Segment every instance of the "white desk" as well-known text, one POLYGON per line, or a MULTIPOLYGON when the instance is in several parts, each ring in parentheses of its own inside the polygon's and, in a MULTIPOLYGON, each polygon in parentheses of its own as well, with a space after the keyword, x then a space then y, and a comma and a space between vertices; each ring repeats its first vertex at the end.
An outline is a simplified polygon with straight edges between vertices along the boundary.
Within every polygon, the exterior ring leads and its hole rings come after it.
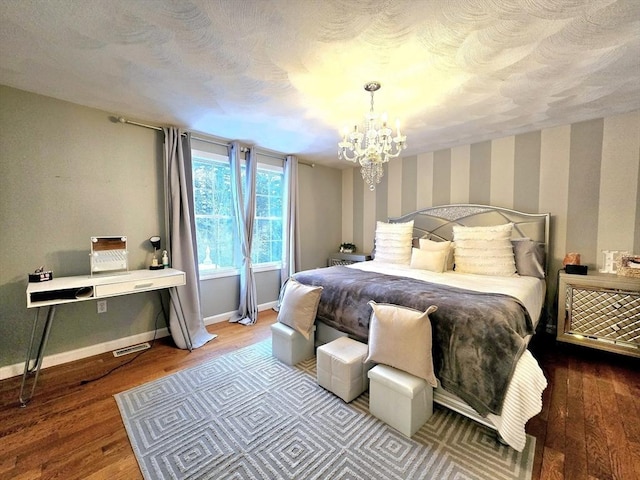
POLYGON ((23 408, 32 397, 36 386, 55 312, 57 306, 63 304, 111 297, 168 288, 172 297, 179 324, 187 346, 191 351, 192 343, 182 313, 176 306, 178 302, 174 288, 186 284, 186 274, 179 270, 169 268, 158 270, 138 270, 109 275, 79 276, 55 278, 49 281, 37 283, 29 283, 26 292, 27 308, 37 308, 26 358, 19 398, 23 408), (34 347, 40 307, 48 307, 46 320, 38 346, 37 353, 34 358, 34 347), (24 391, 27 379, 30 374, 34 375, 33 383, 29 397, 24 399, 24 391))

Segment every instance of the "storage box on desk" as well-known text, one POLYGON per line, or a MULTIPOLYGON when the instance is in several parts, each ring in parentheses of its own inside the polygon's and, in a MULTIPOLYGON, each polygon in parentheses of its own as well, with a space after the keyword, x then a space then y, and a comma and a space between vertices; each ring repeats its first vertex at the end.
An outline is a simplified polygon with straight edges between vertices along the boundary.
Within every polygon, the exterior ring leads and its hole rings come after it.
POLYGON ((41 272, 29 273, 28 275, 28 279, 29 283, 37 283, 52 280, 53 278, 53 272, 51 271, 39 271, 41 272))

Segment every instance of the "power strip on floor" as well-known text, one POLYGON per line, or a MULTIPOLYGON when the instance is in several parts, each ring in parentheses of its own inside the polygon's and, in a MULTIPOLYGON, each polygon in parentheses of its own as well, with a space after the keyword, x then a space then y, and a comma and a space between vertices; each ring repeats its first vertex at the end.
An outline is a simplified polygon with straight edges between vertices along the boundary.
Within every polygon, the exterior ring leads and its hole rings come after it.
POLYGON ((139 344, 121 348, 113 351, 114 357, 120 357, 129 354, 134 353, 145 350, 150 348, 150 344, 146 342, 139 344))

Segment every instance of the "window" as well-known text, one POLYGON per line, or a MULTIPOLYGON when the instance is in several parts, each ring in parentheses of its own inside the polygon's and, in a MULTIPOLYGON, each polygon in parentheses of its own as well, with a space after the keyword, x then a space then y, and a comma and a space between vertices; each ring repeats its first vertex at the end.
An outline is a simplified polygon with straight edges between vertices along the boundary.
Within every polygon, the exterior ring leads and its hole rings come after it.
POLYGON ((252 261, 254 265, 269 264, 280 264, 282 260, 284 228, 284 177, 282 167, 276 167, 259 163, 257 168, 256 183, 256 213, 254 225, 252 252, 252 261))
MULTIPOLYGON (((199 150, 192 150, 194 201, 199 270, 202 277, 229 274, 235 274, 241 263, 239 242, 231 192, 231 170, 228 157, 199 150)), ((284 233, 284 175, 282 166, 259 161, 257 168, 256 189, 256 200, 252 252, 252 261, 254 268, 281 268, 284 233)))

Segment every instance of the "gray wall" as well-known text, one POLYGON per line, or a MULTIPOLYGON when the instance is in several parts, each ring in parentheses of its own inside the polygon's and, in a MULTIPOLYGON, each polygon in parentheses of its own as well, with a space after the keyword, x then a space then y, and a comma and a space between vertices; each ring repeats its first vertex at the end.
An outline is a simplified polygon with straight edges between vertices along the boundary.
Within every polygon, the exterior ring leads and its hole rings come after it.
POLYGON ((551 274, 549 278, 548 302, 555 292, 556 275, 566 252, 580 252, 583 264, 594 270, 602 267, 601 250, 627 250, 640 255, 640 111, 633 111, 625 114, 546 129, 469 145, 392 160, 386 169, 382 184, 372 193, 364 189, 358 169, 343 170, 343 236, 368 250, 372 247, 376 221, 403 215, 420 208, 451 203, 489 204, 533 213, 550 212, 552 216, 551 233, 551 274))
MULTIPOLYGON (((89 238, 94 235, 128 235, 131 269, 147 267, 151 253, 147 240, 151 235, 164 233, 162 178, 162 135, 158 131, 112 122, 109 113, 6 87, 0 86, 0 309, 0 367, 23 362, 34 312, 26 308, 25 292, 27 273, 42 265, 53 270, 55 277, 89 274, 89 238)), ((110 298, 107 313, 98 316, 94 300, 59 307, 46 354, 56 354, 153 330, 156 316, 161 312, 158 292, 110 298)), ((316 167, 312 181, 309 167, 301 166, 299 178, 301 195, 300 212, 303 233, 302 264, 309 268, 326 265, 326 256, 340 244, 341 171, 316 167), (320 228, 314 221, 325 222, 320 228)), ((203 316, 208 317, 237 309, 238 277, 204 281, 202 287, 203 316)), ((279 272, 258 273, 258 301, 266 304, 278 298, 279 272)))

